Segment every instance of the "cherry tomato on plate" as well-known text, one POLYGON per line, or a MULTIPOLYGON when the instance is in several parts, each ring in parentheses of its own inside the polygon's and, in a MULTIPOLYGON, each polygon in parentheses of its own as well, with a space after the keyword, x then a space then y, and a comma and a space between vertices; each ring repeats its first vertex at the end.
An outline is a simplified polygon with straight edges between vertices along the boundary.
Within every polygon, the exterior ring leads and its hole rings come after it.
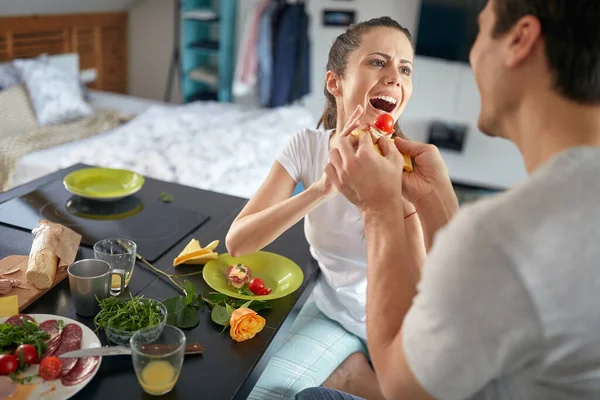
POLYGON ((382 131, 387 133, 391 133, 393 131, 394 127, 394 120, 392 116, 386 113, 382 114, 381 114, 376 118, 375 125, 378 129, 382 131))
POLYGON ((47 380, 53 380, 58 378, 61 376, 63 367, 62 362, 59 358, 54 356, 49 357, 45 358, 41 361, 39 369, 39 374, 42 379, 47 380))
POLYGON ((26 364, 30 365, 36 363, 38 358, 37 351, 36 347, 31 344, 21 344, 17 349, 15 353, 15 358, 20 359, 22 353, 23 360, 26 364))
POLYGON ((2 354, 4 355, 0 355, 0 374, 3 375, 7 375, 17 370, 19 364, 17 359, 14 355, 10 354, 2 354))
POLYGON ((264 282, 262 279, 258 278, 254 278, 250 281, 249 285, 249 289, 254 295, 259 294, 260 291, 265 288, 264 282))

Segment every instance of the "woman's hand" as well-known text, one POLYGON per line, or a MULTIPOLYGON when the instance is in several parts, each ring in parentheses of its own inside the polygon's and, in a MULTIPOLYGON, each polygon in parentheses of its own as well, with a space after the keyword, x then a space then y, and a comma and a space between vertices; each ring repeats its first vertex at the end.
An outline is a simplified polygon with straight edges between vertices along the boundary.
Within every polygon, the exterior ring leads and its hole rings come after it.
POLYGON ((334 196, 339 193, 333 183, 329 178, 326 173, 323 173, 322 177, 317 181, 311 185, 311 188, 318 192, 319 197, 330 198, 334 196))

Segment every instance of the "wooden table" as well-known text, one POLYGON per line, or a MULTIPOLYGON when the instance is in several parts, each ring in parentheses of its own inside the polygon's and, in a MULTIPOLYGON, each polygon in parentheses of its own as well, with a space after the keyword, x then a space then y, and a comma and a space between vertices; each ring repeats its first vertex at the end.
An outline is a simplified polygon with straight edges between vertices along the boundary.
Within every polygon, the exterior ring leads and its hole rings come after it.
MULTIPOLYGON (((319 271, 317 263, 310 255, 301 222, 265 249, 285 256, 295 261, 304 271, 304 283, 293 295, 272 301, 273 309, 261 313, 267 319, 267 326, 254 339, 240 343, 234 342, 227 332, 221 333, 222 328, 211 321, 209 308, 200 309, 200 324, 192 329, 184 330, 189 342, 200 342, 205 348, 205 355, 186 357, 181 374, 175 389, 163 398, 172 399, 246 399, 265 367, 269 359, 283 341, 297 313, 308 297, 317 279, 319 271)), ((173 273, 172 260, 191 239, 196 237, 203 245, 218 238, 221 242, 217 251, 225 252, 224 240, 232 221, 248 200, 147 178, 140 195, 159 195, 162 190, 173 195, 177 206, 199 211, 210 216, 210 220, 182 240, 153 264, 159 269, 173 273)), ((105 357, 96 376, 74 399, 113 399, 154 398, 143 392, 137 381, 130 358, 122 356, 105 357)), ((26 313, 42 313, 59 315, 74 319, 94 329, 92 318, 77 316, 71 302, 68 279, 54 288, 25 310, 26 313)), ((150 272, 138 261, 128 289, 134 294, 161 300, 179 294, 168 282, 150 272)), ((0 224, 0 258, 13 254, 28 255, 33 237, 30 232, 0 224)), ((58 179, 62 180, 67 173, 87 166, 79 164, 0 194, 0 203, 29 192, 48 182, 58 179)), ((193 282, 199 293, 204 294, 212 290, 206 285, 201 274, 185 278, 193 282)), ((93 249, 81 246, 77 259, 93 258, 93 249)), ((175 273, 189 273, 199 266, 179 266, 175 273)), ((105 335, 100 331, 99 336, 103 345, 107 345, 105 335)))

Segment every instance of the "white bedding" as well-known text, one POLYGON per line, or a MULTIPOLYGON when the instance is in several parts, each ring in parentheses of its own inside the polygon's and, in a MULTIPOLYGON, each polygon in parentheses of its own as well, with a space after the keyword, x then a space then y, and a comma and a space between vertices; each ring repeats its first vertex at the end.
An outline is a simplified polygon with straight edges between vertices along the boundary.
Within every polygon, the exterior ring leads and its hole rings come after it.
MULTIPOLYGON (((266 176, 279 150, 286 144, 289 137, 303 128, 315 126, 316 121, 310 112, 301 106, 292 106, 276 109, 249 109, 236 105, 212 102, 201 102, 178 106, 145 104, 126 98, 119 108, 124 111, 136 112, 149 106, 146 110, 128 123, 112 131, 87 139, 32 153, 19 160, 13 180, 15 186, 79 162, 99 166, 130 169, 150 177, 223 193, 248 198, 256 191, 266 176), (121 107, 139 107, 137 111, 133 109, 128 110, 121 107)), ((107 103, 116 107, 114 101, 104 98, 107 103)))

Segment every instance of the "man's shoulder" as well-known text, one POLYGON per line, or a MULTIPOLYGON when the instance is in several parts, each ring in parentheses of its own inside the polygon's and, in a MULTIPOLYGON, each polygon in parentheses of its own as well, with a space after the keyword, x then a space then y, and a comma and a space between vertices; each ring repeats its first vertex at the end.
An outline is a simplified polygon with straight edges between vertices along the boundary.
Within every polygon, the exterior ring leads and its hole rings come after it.
POLYGON ((598 209, 596 199, 600 189, 600 180, 594 179, 600 169, 600 149, 576 148, 560 153, 523 182, 501 193, 483 198, 473 203, 463 206, 454 220, 449 224, 449 228, 461 229, 476 229, 481 234, 504 246, 526 242, 535 243, 536 235, 545 232, 552 221, 555 225, 568 222, 575 213, 585 213, 594 212, 598 209))

